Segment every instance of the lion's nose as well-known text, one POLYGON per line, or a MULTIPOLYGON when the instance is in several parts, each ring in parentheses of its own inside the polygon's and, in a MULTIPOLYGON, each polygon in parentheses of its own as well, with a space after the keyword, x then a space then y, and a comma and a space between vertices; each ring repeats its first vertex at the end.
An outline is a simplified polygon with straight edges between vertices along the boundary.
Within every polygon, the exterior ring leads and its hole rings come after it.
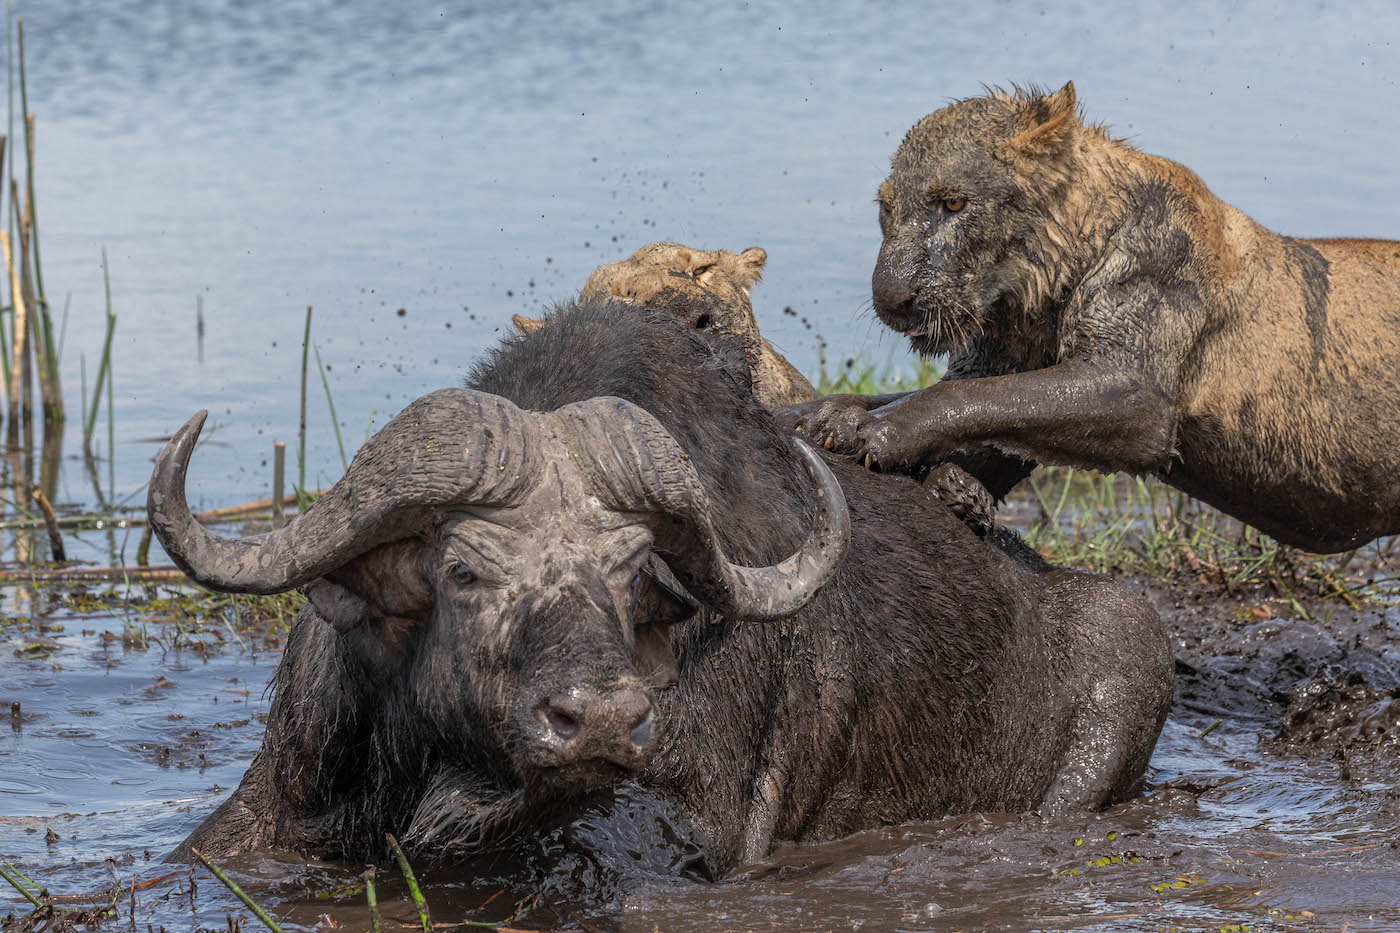
POLYGON ((914 323, 914 302, 917 292, 913 285, 913 276, 897 255, 888 255, 894 251, 883 249, 872 275, 872 296, 874 308, 878 316, 889 326, 897 330, 904 330, 914 323))

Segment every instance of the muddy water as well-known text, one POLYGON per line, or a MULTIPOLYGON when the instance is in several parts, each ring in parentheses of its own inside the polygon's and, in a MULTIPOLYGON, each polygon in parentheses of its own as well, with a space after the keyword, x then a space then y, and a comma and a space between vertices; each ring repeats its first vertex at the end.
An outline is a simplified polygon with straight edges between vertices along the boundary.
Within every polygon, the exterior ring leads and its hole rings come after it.
MULTIPOLYGON (((1309 618, 1273 618, 1271 608, 1147 589, 1175 634, 1179 695, 1152 761, 1145 796, 1103 813, 1046 822, 1036 815, 975 814, 867 832, 829 844, 781 847, 769 860, 719 884, 692 879, 685 831, 663 804, 634 789, 597 802, 573 823, 542 832, 476 864, 426 870, 426 896, 437 920, 503 919, 528 897, 539 902, 513 926, 538 929, 1051 930, 1400 930, 1400 610, 1322 611, 1309 618)), ((0 740, 0 855, 56 894, 103 893, 115 878, 128 885, 169 874, 158 862, 235 784, 256 748, 267 703, 262 689, 279 657, 275 645, 248 634, 243 647, 214 625, 177 633, 157 622, 73 613, 51 596, 9 591, 7 611, 44 620, 5 629, 0 701, 22 703, 0 740)), ((268 855, 233 863, 238 878, 289 927, 369 926, 356 866, 312 864, 268 855)), ((136 892, 135 919, 174 929, 223 927, 240 906, 207 875, 192 894, 184 872, 136 892)), ((381 866, 379 887, 388 917, 413 920, 413 910, 390 866, 381 866)), ((0 899, 18 914, 24 905, 5 890, 0 899)), ((126 926, 133 903, 123 894, 120 922, 126 926)))
MULTIPOLYGON (((1089 116, 1199 171, 1216 192, 1271 227, 1295 234, 1397 236, 1396 144, 1395 87, 1400 75, 1393 4, 1373 2, 1291 11, 1264 3, 1122 6, 988 2, 957 11, 913 3, 701 8, 656 2, 478 4, 461 11, 425 3, 150 3, 131 0, 17 2, 26 22, 31 102, 38 115, 40 227, 51 303, 73 296, 63 368, 71 406, 102 342, 101 248, 108 247, 117 327, 115 457, 91 471, 62 458, 55 499, 81 509, 139 499, 158 440, 202 406, 218 433, 194 458, 194 502, 213 507, 267 495, 269 442, 295 436, 301 316, 307 302, 348 447, 417 394, 453 382, 517 312, 531 313, 578 288, 593 268, 654 239, 770 250, 769 268, 754 301, 766 334, 806 372, 815 370, 820 334, 839 352, 900 363, 903 351, 863 314, 877 236, 869 199, 900 136, 920 115, 987 82, 1075 80, 1089 116), (196 342, 196 301, 206 319, 204 347, 196 342)), ((869 833, 827 845, 786 848, 730 884, 687 881, 687 852, 658 802, 630 795, 529 848, 468 868, 431 872, 428 895, 440 919, 505 917, 516 900, 544 891, 544 902, 516 926, 670 929, 1400 929, 1394 678, 1397 612, 1264 619, 1234 602, 1157 595, 1177 635, 1181 690, 1141 799, 1088 819, 1053 822, 988 813, 869 833)), ((78 614, 50 597, 5 590, 0 635, 0 707, 0 855, 55 892, 71 895, 165 874, 157 861, 223 797, 256 749, 276 647, 238 643, 215 623, 192 635, 131 615, 78 614)), ((315 926, 323 914, 366 927, 353 869, 262 857, 234 866, 253 892, 292 925, 315 926)), ((124 899, 120 923, 222 927, 235 901, 207 878, 192 892, 180 876, 124 899)), ((130 562, 137 535, 110 522, 70 538, 70 554, 106 562, 130 562)), ((309 483, 339 475, 335 439, 313 377, 309 483)), ((411 918, 401 885, 380 879, 391 917, 411 918)), ((72 418, 65 454, 79 447, 72 418)))

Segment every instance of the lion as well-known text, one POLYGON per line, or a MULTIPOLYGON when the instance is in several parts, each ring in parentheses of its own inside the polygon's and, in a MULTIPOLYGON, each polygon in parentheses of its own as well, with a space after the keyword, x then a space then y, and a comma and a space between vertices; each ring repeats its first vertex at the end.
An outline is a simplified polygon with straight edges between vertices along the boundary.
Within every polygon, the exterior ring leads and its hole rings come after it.
POLYGON ((833 396, 778 415, 790 424, 880 469, 919 469, 947 459, 962 464, 1000 499, 1039 462, 1154 475, 1289 544, 1322 553, 1347 551, 1379 536, 1400 532, 1400 242, 1371 239, 1300 239, 1273 233, 1213 195, 1194 173, 1174 161, 1144 153, 1080 118, 1072 82, 1054 93, 1017 89, 959 101, 924 118, 906 135, 878 192, 882 244, 872 278, 873 308, 883 324, 907 336, 918 353, 950 355, 947 376, 931 387, 900 397, 833 396))
MULTIPOLYGON (((759 280, 767 258, 765 250, 754 246, 736 254, 724 250, 706 251, 663 240, 643 247, 627 259, 604 265, 591 274, 580 295, 580 303, 603 298, 619 299, 667 312, 693 328, 722 335, 739 343, 745 349, 754 397, 766 408, 773 409, 814 400, 818 397, 810 382, 761 336, 751 303, 751 289, 759 280)), ((983 485, 957 465, 945 464, 942 468, 929 471, 922 485, 981 537, 995 533, 995 502, 983 485)), ((549 324, 549 317, 534 319, 515 314, 511 319, 519 333, 530 334, 549 324)))
MULTIPOLYGON (((646 305, 681 316, 689 327, 723 335, 739 343, 749 360, 753 394, 768 409, 812 400, 818 397, 809 381, 762 337, 751 304, 751 289, 760 279, 767 257, 765 250, 755 246, 739 252, 697 250, 674 242, 656 242, 638 249, 630 258, 602 266, 591 274, 579 297, 582 304, 605 296, 646 305)), ((518 331, 527 334, 545 325, 548 319, 530 319, 517 314, 511 318, 518 331)))

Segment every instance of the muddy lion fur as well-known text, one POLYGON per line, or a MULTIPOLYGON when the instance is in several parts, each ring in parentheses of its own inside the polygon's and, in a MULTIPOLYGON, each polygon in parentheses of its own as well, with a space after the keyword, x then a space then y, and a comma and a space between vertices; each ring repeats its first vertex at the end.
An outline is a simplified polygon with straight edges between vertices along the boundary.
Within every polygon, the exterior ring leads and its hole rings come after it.
POLYGON ((1038 461, 1154 475, 1291 544, 1321 552, 1339 552, 1400 529, 1400 242, 1368 239, 1300 239, 1273 233, 1213 195, 1199 177, 1178 162, 1144 153, 1080 117, 1072 83, 1053 93, 1022 87, 956 102, 915 124, 892 159, 892 173, 879 189, 883 243, 872 281, 875 313, 923 353, 951 355, 945 381, 902 400, 884 396, 813 403, 802 412, 801 426, 830 434, 833 446, 886 468, 907 468, 953 458, 1003 497, 1038 461))
MULTIPOLYGON (((737 342, 748 358, 754 395, 764 407, 773 408, 816 399, 816 394, 808 380, 761 335, 751 302, 751 291, 760 279, 767 256, 763 249, 753 246, 737 254, 723 250, 702 250, 663 240, 641 247, 630 258, 604 265, 591 274, 580 295, 581 303, 609 298, 668 311, 694 329, 720 334, 737 342)), ((533 319, 514 314, 512 321, 521 333, 531 333, 546 324, 547 318, 533 319)))

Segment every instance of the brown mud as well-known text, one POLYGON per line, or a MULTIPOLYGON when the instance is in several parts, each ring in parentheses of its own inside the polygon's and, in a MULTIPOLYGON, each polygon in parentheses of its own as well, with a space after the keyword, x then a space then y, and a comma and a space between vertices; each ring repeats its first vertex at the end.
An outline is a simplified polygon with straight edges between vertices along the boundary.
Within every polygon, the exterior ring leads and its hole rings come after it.
MULTIPOLYGON (((572 819, 549 823, 469 865, 417 867, 435 923, 502 920, 515 929, 646 930, 1347 930, 1354 933, 1400 929, 1400 607, 1327 601, 1275 601, 1129 580, 1153 601, 1169 628, 1178 664, 1178 694, 1139 798, 1101 813, 1048 821, 1034 814, 963 814, 932 823, 882 828, 823 845, 786 846, 724 883, 696 877, 696 847, 665 803, 632 786, 591 803, 572 819)), ((139 589, 150 597, 115 601, 12 586, 0 635, 0 701, 20 704, 0 736, 0 863, 11 863, 56 899, 57 914, 37 911, 0 881, 0 917, 6 930, 65 929, 82 920, 110 929, 256 929, 260 924, 214 878, 159 861, 236 783, 260 739, 266 683, 280 655, 277 627, 230 626, 225 617, 184 614, 165 588, 139 589)), ((359 866, 326 864, 270 852, 225 866, 288 929, 370 928, 359 866)), ((389 930, 419 920, 393 865, 378 866, 378 894, 389 930)))

